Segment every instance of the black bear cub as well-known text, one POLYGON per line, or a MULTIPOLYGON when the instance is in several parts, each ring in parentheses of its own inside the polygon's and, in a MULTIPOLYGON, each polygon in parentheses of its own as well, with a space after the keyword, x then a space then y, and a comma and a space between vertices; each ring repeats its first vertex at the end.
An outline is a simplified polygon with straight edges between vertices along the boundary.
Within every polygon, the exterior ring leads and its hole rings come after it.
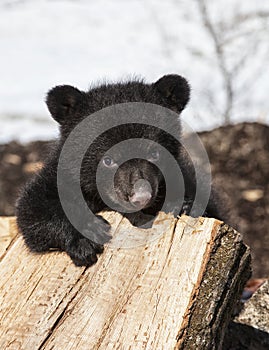
MULTIPOLYGON (((188 82, 182 77, 177 75, 166 75, 153 84, 147 84, 142 81, 136 80, 113 84, 102 84, 92 88, 88 92, 83 92, 74 87, 66 85, 55 87, 48 92, 46 103, 52 116, 60 125, 60 136, 40 172, 25 186, 17 203, 16 212, 18 225, 27 245, 32 251, 39 252, 48 251, 51 247, 66 251, 77 266, 89 266, 97 261, 97 254, 103 253, 103 245, 99 242, 105 242, 109 240, 109 224, 103 219, 97 216, 92 216, 91 220, 85 220, 81 217, 81 230, 79 231, 71 224, 63 209, 58 191, 57 172, 60 154, 66 140, 74 128, 81 122, 96 112, 108 107, 126 103, 139 103, 152 104, 164 107, 172 111, 169 120, 162 121, 180 136, 181 126, 178 115, 184 108, 189 100, 190 90, 188 82), (88 237, 93 237, 92 241, 88 237)), ((184 199, 181 208, 172 208, 175 214, 189 213, 195 196, 196 181, 194 172, 186 155, 181 149, 180 143, 172 136, 160 128, 151 125, 141 124, 137 122, 114 127, 95 138, 84 155, 80 170, 80 186, 86 205, 94 214, 111 207, 126 215, 124 211, 139 212, 154 215, 161 210, 165 200, 166 192, 166 183, 160 168, 161 163, 165 164, 165 160, 162 154, 163 147, 170 153, 180 167, 184 177, 185 187, 184 199), (148 140, 143 157, 124 160, 124 149, 111 155, 109 151, 114 145, 129 139, 148 140), (97 166, 103 177, 113 175, 113 189, 104 181, 103 191, 106 200, 99 194, 96 178, 97 166)), ((66 170, 69 183, 66 187, 68 205, 75 216, 79 217, 81 213, 77 206, 76 193, 72 193, 72 181, 76 181, 72 175, 72 165, 66 170)), ((215 195, 211 194, 207 206, 203 215, 223 219, 222 215, 219 210, 215 195)), ((92 130, 96 129, 93 122, 92 130)))

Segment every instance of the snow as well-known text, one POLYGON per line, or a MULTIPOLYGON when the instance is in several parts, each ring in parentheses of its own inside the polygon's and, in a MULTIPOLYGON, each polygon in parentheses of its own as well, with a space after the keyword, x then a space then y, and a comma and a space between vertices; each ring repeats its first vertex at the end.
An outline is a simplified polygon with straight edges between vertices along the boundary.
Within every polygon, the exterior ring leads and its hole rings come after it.
MULTIPOLYGON (((222 124, 226 101, 225 86, 215 51, 212 38, 203 23, 198 4, 200 0, 116 0, 112 1, 106 0, 92 1, 79 0, 1 0, 0 8, 0 143, 15 139, 24 142, 37 139, 49 139, 57 135, 57 125, 50 117, 44 102, 47 90, 58 84, 70 84, 85 90, 94 82, 105 80, 113 81, 136 75, 144 77, 147 82, 151 82, 168 73, 177 73, 187 77, 192 86, 192 100, 188 108, 184 113, 184 117, 195 130, 206 130, 222 124)), ((224 55, 229 71, 239 62, 239 69, 233 73, 234 98, 231 119, 233 123, 245 120, 269 122, 269 63, 269 17, 261 18, 254 17, 242 22, 233 20, 237 17, 259 11, 269 12, 269 3, 237 0, 207 0, 208 15, 222 41, 230 41, 224 48, 224 55)))

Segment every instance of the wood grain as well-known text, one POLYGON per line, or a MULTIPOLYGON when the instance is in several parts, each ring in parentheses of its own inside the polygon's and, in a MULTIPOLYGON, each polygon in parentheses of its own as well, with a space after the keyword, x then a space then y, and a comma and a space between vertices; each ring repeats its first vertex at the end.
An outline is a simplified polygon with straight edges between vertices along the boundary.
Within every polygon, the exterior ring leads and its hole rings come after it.
POLYGON ((0 220, 0 261, 6 252, 9 246, 12 242, 14 238, 17 234, 16 223, 16 219, 13 217, 1 217, 0 220))

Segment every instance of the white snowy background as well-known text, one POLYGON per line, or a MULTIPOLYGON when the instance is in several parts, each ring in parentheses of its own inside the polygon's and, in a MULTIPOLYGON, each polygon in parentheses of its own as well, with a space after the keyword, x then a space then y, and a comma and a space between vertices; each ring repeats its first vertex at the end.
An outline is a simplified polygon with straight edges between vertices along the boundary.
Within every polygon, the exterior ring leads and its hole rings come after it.
POLYGON ((37 139, 50 139, 57 134, 57 126, 50 117, 44 102, 46 92, 52 87, 58 84, 70 84, 86 90, 91 83, 105 79, 110 81, 127 78, 134 75, 144 77, 147 82, 153 82, 166 73, 177 73, 187 77, 192 86, 192 101, 183 116, 195 130, 205 130, 224 124, 225 122, 254 121, 269 123, 269 1, 237 0, 0 0, 0 144, 14 139, 24 142, 37 139))

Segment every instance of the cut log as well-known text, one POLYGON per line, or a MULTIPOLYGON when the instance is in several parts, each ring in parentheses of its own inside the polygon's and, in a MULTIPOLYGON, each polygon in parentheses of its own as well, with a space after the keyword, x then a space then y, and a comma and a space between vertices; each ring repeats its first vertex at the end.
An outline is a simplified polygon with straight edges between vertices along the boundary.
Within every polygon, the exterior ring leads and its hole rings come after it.
POLYGON ((265 350, 269 350, 269 280, 267 280, 245 304, 241 313, 236 317, 234 321, 230 323, 227 332, 226 332, 223 350, 251 349, 265 350))
MULTIPOLYGON (((145 229, 134 227, 118 213, 108 212, 103 214, 112 225, 112 242, 108 245, 96 264, 90 268, 75 267, 66 253, 55 251, 43 254, 30 253, 24 244, 22 237, 18 235, 9 247, 0 264, 1 281, 0 286, 0 349, 55 349, 59 350, 124 349, 220 349, 234 307, 250 274, 250 253, 235 230, 215 219, 203 218, 196 219, 185 216, 176 219, 171 215, 160 213, 156 218, 151 228, 145 229)), ((17 233, 11 226, 6 226, 13 231, 5 234, 15 237, 17 233)))

